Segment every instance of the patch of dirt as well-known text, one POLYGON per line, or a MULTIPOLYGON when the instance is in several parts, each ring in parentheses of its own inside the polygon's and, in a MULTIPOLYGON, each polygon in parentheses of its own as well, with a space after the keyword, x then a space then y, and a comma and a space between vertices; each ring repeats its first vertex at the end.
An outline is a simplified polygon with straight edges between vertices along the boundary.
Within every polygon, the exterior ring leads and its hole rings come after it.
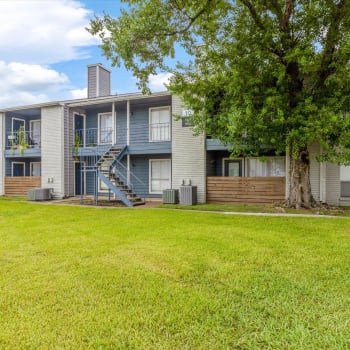
MULTIPOLYGON (((80 195, 75 197, 71 197, 60 200, 49 201, 52 204, 75 205, 89 206, 98 207, 116 207, 127 208, 120 200, 112 199, 108 200, 108 198, 103 197, 99 198, 97 204, 92 196, 84 196, 81 201, 80 195)), ((146 201, 146 203, 141 205, 137 205, 132 208, 155 208, 162 204, 162 201, 154 200, 146 201)))

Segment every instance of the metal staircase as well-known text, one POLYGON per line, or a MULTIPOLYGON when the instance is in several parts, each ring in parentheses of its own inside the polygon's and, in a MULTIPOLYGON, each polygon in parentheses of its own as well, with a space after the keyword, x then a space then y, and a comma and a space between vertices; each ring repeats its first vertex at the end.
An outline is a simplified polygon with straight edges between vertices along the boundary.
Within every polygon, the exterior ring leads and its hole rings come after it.
MULTIPOLYGON (((141 192, 145 192, 147 186, 125 166, 121 161, 127 152, 127 145, 123 148, 112 146, 108 147, 104 146, 89 147, 84 148, 83 152, 80 152, 80 163, 84 164, 81 169, 81 178, 84 173, 95 173, 95 187, 94 192, 95 202, 97 205, 99 195, 102 195, 101 191, 99 192, 98 180, 101 180, 107 187, 109 200, 112 194, 129 208, 138 205, 145 204, 144 200, 136 194, 135 188, 141 192)), ((80 197, 80 203, 84 202, 82 193, 80 197)))
POLYGON ((127 206, 131 207, 144 204, 146 202, 134 192, 131 177, 135 177, 137 181, 142 182, 138 179, 130 171, 126 171, 126 167, 120 162, 127 150, 127 147, 121 148, 114 146, 112 146, 99 158, 95 165, 97 177, 106 185, 109 191, 110 191, 127 206))

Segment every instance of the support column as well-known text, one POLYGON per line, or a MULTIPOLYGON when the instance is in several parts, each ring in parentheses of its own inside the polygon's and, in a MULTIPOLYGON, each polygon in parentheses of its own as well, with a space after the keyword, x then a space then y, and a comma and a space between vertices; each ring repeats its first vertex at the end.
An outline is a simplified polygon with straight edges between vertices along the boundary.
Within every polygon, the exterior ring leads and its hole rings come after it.
POLYGON ((126 141, 127 147, 130 143, 130 100, 127 100, 127 143, 126 141))
POLYGON ((116 144, 116 121, 115 108, 115 104, 113 101, 112 106, 112 116, 113 130, 112 143, 113 145, 116 144))
MULTIPOLYGON (((129 146, 130 142, 130 100, 127 100, 127 141, 127 146, 129 146)), ((127 181, 128 187, 130 184, 130 154, 127 154, 127 181)))

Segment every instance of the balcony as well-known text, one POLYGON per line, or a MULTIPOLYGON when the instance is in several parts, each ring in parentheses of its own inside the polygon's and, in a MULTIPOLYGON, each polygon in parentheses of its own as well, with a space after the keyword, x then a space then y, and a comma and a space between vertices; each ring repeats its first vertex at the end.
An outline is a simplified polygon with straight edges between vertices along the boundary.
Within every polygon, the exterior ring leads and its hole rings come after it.
POLYGON ((129 132, 126 126, 102 129, 96 128, 83 129, 75 130, 74 143, 74 148, 77 149, 79 148, 94 147, 102 145, 116 145, 122 147, 128 144, 130 154, 164 153, 171 153, 171 123, 159 123, 157 124, 146 124, 130 125, 129 132))
POLYGON ((6 133, 5 147, 6 151, 6 156, 40 156, 41 140, 41 135, 32 131, 26 131, 20 130, 6 133))

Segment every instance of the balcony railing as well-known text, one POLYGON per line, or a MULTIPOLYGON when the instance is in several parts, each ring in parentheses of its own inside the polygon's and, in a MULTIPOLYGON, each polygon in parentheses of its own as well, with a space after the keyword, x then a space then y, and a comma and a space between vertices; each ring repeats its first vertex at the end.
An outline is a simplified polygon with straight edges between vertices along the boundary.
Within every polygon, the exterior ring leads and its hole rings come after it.
POLYGON ((41 146, 41 135, 36 134, 31 131, 25 131, 19 130, 21 131, 8 132, 6 135, 6 145, 5 145, 7 149, 17 149, 36 148, 40 148, 41 146))
POLYGON ((139 124, 135 125, 131 124, 129 130, 125 127, 110 128, 104 129, 92 128, 75 130, 75 136, 74 147, 92 147, 105 144, 116 144, 120 145, 149 143, 154 142, 166 142, 171 141, 171 123, 158 123, 156 124, 139 124), (128 132, 130 136, 128 137, 128 132))

